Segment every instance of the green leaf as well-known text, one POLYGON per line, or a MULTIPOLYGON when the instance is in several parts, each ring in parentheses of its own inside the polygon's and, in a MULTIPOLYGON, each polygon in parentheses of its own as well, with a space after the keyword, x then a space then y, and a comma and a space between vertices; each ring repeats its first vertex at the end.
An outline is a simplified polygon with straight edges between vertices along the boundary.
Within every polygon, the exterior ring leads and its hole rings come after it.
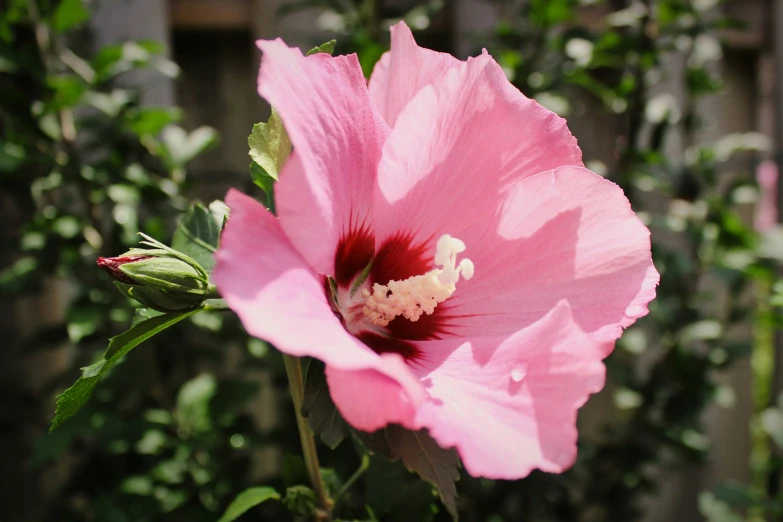
POLYGON ((90 62, 96 73, 96 83, 102 83, 120 74, 139 68, 155 66, 159 69, 163 66, 171 67, 171 62, 159 56, 165 51, 164 47, 160 42, 149 40, 145 41, 127 41, 119 44, 103 46, 90 62))
POLYGON ((0 270, 0 295, 18 291, 34 276, 38 267, 38 262, 35 258, 27 256, 19 259, 7 268, 0 270))
POLYGON ((283 456, 281 474, 283 482, 286 487, 291 487, 297 485, 309 484, 309 480, 306 465, 301 457, 293 455, 287 453, 283 456))
POLYGON ((699 507, 699 512, 706 518, 708 522, 742 522, 742 518, 734 512, 728 504, 716 498, 714 494, 710 492, 704 492, 699 495, 698 503, 699 507))
POLYGON ((135 310, 134 315, 131 322, 131 326, 134 326, 139 323, 152 318, 164 315, 164 313, 150 308, 139 308, 135 310))
POLYGON ((372 40, 367 40, 363 42, 362 51, 360 54, 359 59, 363 74, 365 78, 369 78, 376 64, 387 49, 383 46, 372 40))
POLYGON ((165 107, 145 107, 132 110, 127 115, 127 124, 129 129, 135 134, 139 136, 148 135, 158 135, 167 126, 181 120, 182 116, 182 112, 179 108, 165 107))
POLYGON ((455 481, 459 479, 459 459, 454 449, 442 449, 425 430, 415 431, 408 430, 398 425, 391 425, 383 430, 370 434, 356 432, 359 438, 370 451, 379 453, 391 459, 400 459, 407 469, 417 474, 436 488, 441 500, 453 518, 457 520, 456 500, 457 494, 455 481))
POLYGON ((75 303, 67 313, 67 331, 70 341, 75 344, 80 342, 84 338, 95 333, 98 325, 105 316, 105 307, 94 305, 88 305, 81 303, 75 303))
POLYGON ((267 175, 275 180, 279 180, 279 174, 292 149, 292 145, 281 120, 274 108, 267 123, 259 123, 254 125, 252 133, 248 138, 249 154, 255 163, 259 165, 267 175))
POLYGON ((337 41, 334 39, 313 48, 306 53, 306 56, 309 56, 313 54, 322 53, 332 55, 334 51, 337 41))
POLYGON ((398 461, 391 461, 379 456, 373 456, 370 460, 370 465, 365 475, 366 491, 366 503, 377 519, 392 522, 405 522, 409 521, 428 522, 433 521, 438 511, 437 498, 434 494, 432 486, 407 471, 402 463, 398 461))
POLYGON ((779 408, 770 408, 764 411, 763 411, 760 417, 760 422, 763 429, 772 439, 778 447, 783 448, 783 410, 779 408))
POLYGON ((110 339, 110 344, 103 358, 94 364, 82 369, 83 373, 76 383, 58 396, 55 415, 50 428, 50 432, 56 429, 61 423, 75 414, 89 399, 97 383, 101 378, 119 359, 141 343, 163 330, 196 313, 199 309, 161 315, 137 323, 125 332, 110 339))
POLYGON ((455 481, 459 479, 459 458, 453 449, 442 449, 427 432, 423 430, 414 432, 398 426, 390 426, 387 430, 387 435, 393 454, 398 456, 409 470, 417 473, 424 479, 435 486, 442 501, 449 512, 457 520, 456 501, 457 492, 455 481))
POLYGON ((729 481, 717 485, 713 488, 712 493, 717 500, 724 502, 733 507, 746 508, 762 504, 764 500, 762 497, 753 491, 752 487, 729 481))
POLYGON ((250 167, 250 172, 253 182, 264 191, 266 198, 266 206, 272 213, 276 213, 274 198, 274 185, 275 181, 272 177, 268 176, 262 167, 255 162, 251 162, 250 167))
POLYGON ((55 30, 59 32, 64 32, 86 21, 89 17, 89 13, 84 6, 82 0, 62 0, 57 7, 53 14, 52 23, 55 30))
POLYGON ((212 270, 215 262, 213 256, 217 248, 221 231, 227 216, 228 208, 220 201, 214 201, 208 208, 200 203, 195 203, 180 220, 172 240, 172 248, 185 254, 192 258, 208 272, 212 270))
POLYGON ((189 133, 180 127, 172 125, 165 128, 161 134, 161 142, 158 151, 169 169, 181 168, 208 149, 217 144, 218 138, 216 130, 207 126, 200 127, 189 133))
POLYGON ((309 487, 302 485, 287 487, 285 496, 282 501, 289 511, 296 516, 306 517, 312 514, 315 510, 317 503, 317 499, 314 491, 309 487))
POLYGON ((141 343, 164 330, 201 310, 195 309, 186 311, 159 315, 138 323, 125 332, 117 336, 111 338, 109 346, 104 356, 105 360, 113 364, 120 357, 124 355, 141 343))
POLYGON ((348 425, 339 413, 330 396, 324 372, 325 366, 321 361, 313 359, 310 363, 307 371, 304 396, 301 413, 307 420, 314 433, 320 436, 321 440, 332 449, 336 448, 349 433, 348 425))
POLYGON ((86 90, 86 84, 76 76, 68 75, 54 75, 47 78, 47 85, 53 92, 53 99, 48 110, 59 110, 63 108, 70 108, 78 104, 86 90))
MULTIPOLYGON (((0 144, 0 172, 10 172, 14 171, 23 164, 27 156, 27 152, 23 146, 7 141, 4 143, 0 144)), ((0 72, 2 72, 2 65, 0 61, 0 72)))
POLYGON ((270 499, 278 500, 280 496, 273 488, 267 487, 254 487, 246 490, 239 494, 232 502, 218 522, 231 522, 235 520, 250 509, 270 499))
POLYGON ((212 412, 210 405, 217 392, 217 382, 214 376, 207 374, 202 374, 192 379, 183 385, 178 395, 175 416, 181 431, 189 434, 209 432, 212 427, 212 412))

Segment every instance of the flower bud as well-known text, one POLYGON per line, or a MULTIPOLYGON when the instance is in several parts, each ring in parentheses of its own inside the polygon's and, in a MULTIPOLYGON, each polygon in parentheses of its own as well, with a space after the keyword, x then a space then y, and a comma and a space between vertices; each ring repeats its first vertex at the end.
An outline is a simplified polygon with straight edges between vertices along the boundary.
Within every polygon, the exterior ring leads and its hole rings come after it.
POLYGON ((125 295, 140 302, 145 306, 164 312, 180 311, 198 306, 206 299, 216 297, 214 286, 209 283, 208 274, 196 261, 187 256, 156 242, 146 242, 151 246, 162 247, 153 249, 134 249, 119 257, 107 258, 99 258, 96 263, 115 280, 115 286, 125 295))
POLYGON ((112 257, 108 258, 100 257, 97 260, 97 264, 116 281, 128 284, 132 284, 136 282, 124 273, 120 268, 123 264, 139 261, 147 258, 150 256, 123 256, 119 257, 112 257))

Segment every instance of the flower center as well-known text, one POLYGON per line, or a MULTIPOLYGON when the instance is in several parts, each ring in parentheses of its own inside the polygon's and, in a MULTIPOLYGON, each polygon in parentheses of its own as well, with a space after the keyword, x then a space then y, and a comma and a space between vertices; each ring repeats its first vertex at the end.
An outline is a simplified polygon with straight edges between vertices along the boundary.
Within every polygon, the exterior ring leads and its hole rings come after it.
POLYGON ((460 276, 465 280, 469 280, 474 274, 474 264, 465 257, 457 265, 457 254, 464 252, 466 247, 462 241, 449 235, 443 235, 437 242, 434 264, 441 267, 421 275, 414 276, 400 281, 392 280, 386 285, 375 283, 371 291, 366 288, 361 291, 365 301, 362 311, 365 317, 373 324, 379 326, 387 326, 395 317, 402 316, 414 323, 424 314, 432 314, 437 306, 453 295, 460 276))

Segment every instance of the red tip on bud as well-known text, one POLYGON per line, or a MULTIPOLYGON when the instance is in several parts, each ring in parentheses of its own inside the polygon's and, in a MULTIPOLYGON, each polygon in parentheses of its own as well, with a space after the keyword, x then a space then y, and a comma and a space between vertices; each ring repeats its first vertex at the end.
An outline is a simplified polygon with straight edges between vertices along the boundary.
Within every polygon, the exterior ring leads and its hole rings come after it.
POLYGON ((130 284, 134 284, 137 282, 121 271, 119 266, 149 258, 153 256, 123 256, 121 257, 109 257, 111 258, 99 257, 97 260, 97 265, 110 275, 113 279, 122 283, 130 284))

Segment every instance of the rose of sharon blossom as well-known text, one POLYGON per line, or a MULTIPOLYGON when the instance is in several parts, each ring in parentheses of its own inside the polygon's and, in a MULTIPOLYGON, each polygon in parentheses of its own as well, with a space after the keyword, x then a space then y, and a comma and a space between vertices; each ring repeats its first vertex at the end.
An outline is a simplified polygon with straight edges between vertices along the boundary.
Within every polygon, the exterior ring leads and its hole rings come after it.
POLYGON ((325 362, 330 395, 346 420, 357 428, 371 432, 393 422, 414 430, 425 428, 443 448, 455 447, 470 475, 511 479, 525 476, 534 468, 557 473, 572 465, 576 452, 576 410, 605 383, 603 360, 624 328, 646 313, 659 278, 651 262, 649 232, 633 213, 620 188, 582 167, 581 153, 564 120, 524 96, 508 82, 498 64, 487 53, 464 62, 417 46, 409 29, 401 23, 392 28, 392 44, 366 85, 356 56, 304 55, 280 41, 264 41, 258 91, 279 111, 295 149, 276 186, 277 218, 249 197, 232 190, 226 198, 232 212, 222 237, 214 277, 220 291, 249 332, 293 356, 313 356, 325 362))

